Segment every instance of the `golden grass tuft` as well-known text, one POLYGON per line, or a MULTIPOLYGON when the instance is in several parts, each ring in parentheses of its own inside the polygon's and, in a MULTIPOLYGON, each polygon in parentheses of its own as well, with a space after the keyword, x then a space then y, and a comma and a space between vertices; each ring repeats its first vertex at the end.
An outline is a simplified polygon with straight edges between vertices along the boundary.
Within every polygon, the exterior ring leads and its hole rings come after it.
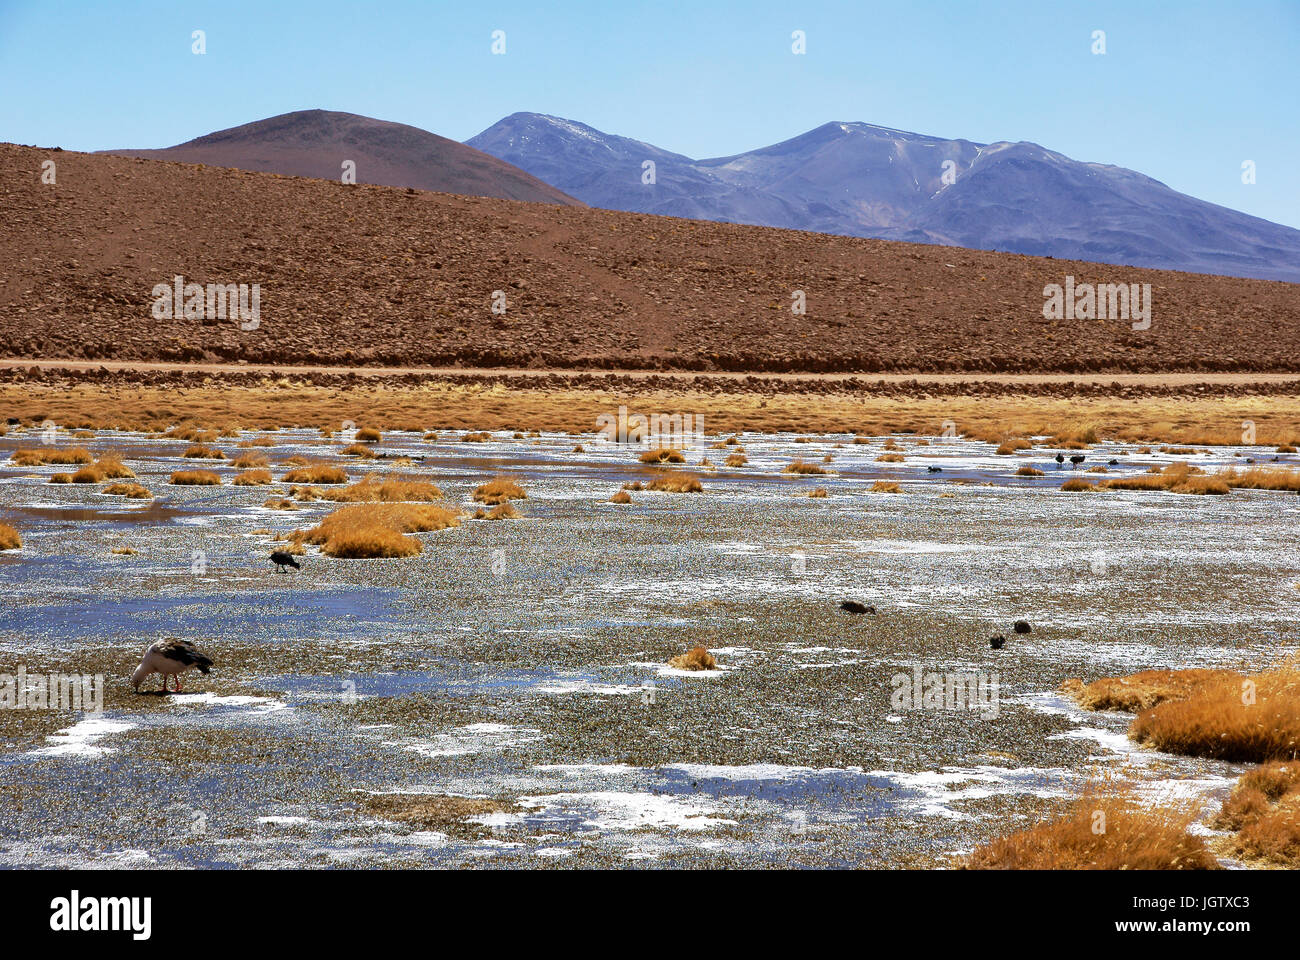
POLYGON ((190 471, 176 471, 171 474, 169 483, 175 485, 221 485, 221 479, 216 473, 204 470, 192 470, 190 471))
POLYGON ((187 448, 183 451, 182 456, 186 458, 197 459, 226 459, 226 455, 220 450, 216 448, 207 446, 201 443, 196 443, 187 448))
POLYGON ((238 455, 231 461, 231 465, 236 468, 242 470, 248 470, 259 469, 268 467, 269 463, 266 457, 257 453, 247 452, 238 455))
POLYGON ((340 490, 310 491, 311 498, 317 498, 340 502, 431 502, 443 499, 443 492, 431 482, 394 477, 377 478, 369 476, 340 490))
POLYGON ((102 492, 107 495, 121 496, 132 499, 152 499, 152 493, 139 483, 123 482, 116 482, 105 488, 102 492))
POLYGON ((815 464, 807 463, 797 458, 783 469, 784 473, 803 475, 824 475, 829 472, 815 464))
POLYGON ((824 488, 819 487, 811 491, 808 495, 809 498, 824 498, 828 497, 828 491, 824 488))
POLYGON ((380 431, 376 429, 367 427, 357 429, 355 436, 355 440, 366 443, 377 443, 382 439, 382 435, 380 431))
POLYGON ((338 467, 326 464, 309 464, 289 471, 282 477, 282 482, 289 483, 324 484, 343 484, 347 482, 347 475, 345 471, 338 467))
POLYGON ((693 671, 712 670, 716 668, 716 660, 707 650, 704 646, 697 646, 668 660, 668 666, 676 669, 693 671))
POLYGON ((1283 453, 1292 454, 1297 453, 1297 448, 1293 445, 1284 443, 1276 447, 1276 453, 1283 453))
POLYGON ((1259 762, 1296 759, 1300 754, 1300 671, 1293 661, 1276 668, 1243 678, 1229 672, 1194 686, 1183 699, 1169 699, 1138 714, 1129 730, 1131 738, 1165 752, 1232 761, 1259 762))
POLYGON ((651 464, 670 463, 685 463, 685 458, 679 449, 661 447, 643 452, 638 458, 639 462, 651 464))
POLYGON ((438 530, 459 525, 461 518, 459 511, 432 504, 384 503, 367 503, 341 507, 328 515, 315 527, 303 533, 307 542, 320 545, 325 555, 341 558, 389 558, 410 556, 420 553, 422 549, 420 541, 405 534, 438 530))
POLYGON ((294 500, 286 498, 272 497, 263 502, 263 508, 287 511, 297 510, 298 508, 294 500))
POLYGON ((269 470, 263 469, 250 469, 237 474, 232 481, 233 485, 247 486, 266 485, 272 483, 272 476, 269 470))
POLYGON ((904 462, 905 458, 902 454, 890 453, 888 454, 884 454, 876 458, 876 462, 895 463, 904 462))
POLYGON ((487 512, 483 518, 487 520, 517 519, 523 516, 513 505, 508 502, 503 502, 487 512))
POLYGON ((372 459, 376 458, 375 452, 368 447, 361 443, 354 443, 340 450, 340 454, 344 456, 356 457, 362 459, 372 459))
POLYGON ((980 846, 960 863, 966 869, 1067 870, 1155 870, 1218 869, 1218 864, 1202 837, 1189 834, 1188 829, 1199 818, 1200 802, 1193 799, 1163 799, 1154 806, 1143 806, 1129 790, 1090 785, 1064 814, 1030 828, 980 846))
POLYGON ((22 541, 21 537, 16 529, 8 524, 0 522, 0 550, 10 550, 22 548, 22 541))
POLYGON ((1300 761, 1278 762, 1274 761, 1251 770, 1241 776, 1214 823, 1215 828, 1236 831, 1236 835, 1226 845, 1234 856, 1247 861, 1258 861, 1292 868, 1300 866, 1300 761))
POLYGON ((868 492, 875 493, 891 493, 893 494, 902 493, 902 489, 899 483, 892 481, 876 480, 868 490, 868 492))
POLYGON ((63 472, 59 472, 51 475, 48 482, 52 484, 68 484, 72 482, 72 474, 63 472))
POLYGON ((1230 469, 1216 475, 1230 488, 1293 492, 1300 492, 1300 470, 1277 467, 1252 467, 1242 471, 1230 469))
POLYGON ((742 467, 748 463, 747 457, 741 453, 732 453, 727 456, 725 460, 725 466, 733 468, 742 467))
POLYGON ((1035 468, 1027 465, 1022 465, 1017 470, 1015 476, 1026 477, 1044 476, 1044 471, 1035 468))
POLYGON ((610 498, 609 502, 616 504, 631 504, 633 501, 629 494, 624 490, 619 490, 610 498))
POLYGON ((514 477, 498 476, 479 486, 473 493, 472 497, 474 501, 490 505, 503 503, 512 499, 527 499, 527 494, 514 477))
POLYGON ((128 546, 120 546, 111 549, 111 554, 116 555, 131 556, 136 555, 138 551, 128 546))
POLYGON ((1065 482, 1060 489, 1066 492, 1095 492, 1100 489, 1097 485, 1081 478, 1074 478, 1065 482))
POLYGON ((18 449, 13 452, 10 459, 15 465, 23 466, 63 465, 86 464, 93 462, 94 458, 90 452, 83 448, 73 448, 68 450, 50 449, 18 449))
POLYGON ((648 490, 661 492, 680 493, 703 493, 703 487, 699 477, 684 473, 665 473, 664 475, 657 477, 646 486, 648 490))
POLYGON ((1085 709, 1097 711, 1117 710, 1136 713, 1150 708, 1165 701, 1185 698, 1193 691, 1206 684, 1226 678, 1238 682, 1245 678, 1237 672, 1212 669, 1191 669, 1187 670, 1150 670, 1116 678, 1102 678, 1086 684, 1077 679, 1067 680, 1060 689, 1085 709))
POLYGON ((1032 443, 1026 439, 1021 437, 1012 437, 1002 441, 994 452, 999 455, 1013 455, 1019 451, 1032 448, 1032 443))
POLYGON ((486 432, 467 432, 460 438, 462 442, 470 443, 487 442, 491 441, 491 435, 486 432))

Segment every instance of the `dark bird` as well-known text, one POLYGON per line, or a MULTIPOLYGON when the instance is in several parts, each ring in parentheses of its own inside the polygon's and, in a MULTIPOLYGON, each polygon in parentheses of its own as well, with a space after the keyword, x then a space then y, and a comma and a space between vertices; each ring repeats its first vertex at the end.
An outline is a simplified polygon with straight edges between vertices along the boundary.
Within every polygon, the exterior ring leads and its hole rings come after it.
POLYGON ((863 614, 867 613, 874 614, 876 611, 873 605, 864 605, 858 602, 850 600, 846 600, 841 603, 840 608, 845 611, 856 614, 863 614))
POLYGON ((1028 622, 1024 620, 1017 620, 1013 626, 1014 632, 1018 634, 1025 634, 1030 633, 1032 628, 1028 622))
POLYGON ((928 472, 933 473, 943 472, 941 467, 932 465, 927 467, 928 472))
POLYGON ((176 692, 182 692, 180 674, 191 668, 196 668, 206 676, 214 662, 210 658, 196 649, 190 642, 176 639, 168 639, 155 642, 148 647, 141 662, 130 678, 137 693, 141 683, 154 672, 163 675, 163 692, 167 693, 167 676, 175 677, 176 692))
POLYGON ((1055 460, 1058 466, 1058 470, 1063 464, 1064 460, 1063 454, 1058 453, 1055 458, 1055 460))
POLYGON ((999 635, 991 638, 990 645, 992 649, 1000 649, 1005 645, 1006 641, 1005 636, 999 635))
POLYGON ((1112 459, 1108 461, 1108 465, 1117 465, 1121 462, 1117 459, 1112 459))
POLYGON ((275 551, 270 555, 270 559, 276 566, 277 571, 282 573, 287 572, 284 567, 291 566, 296 569, 301 569, 300 565, 291 554, 285 551, 275 551))
POLYGON ((1072 465, 1072 469, 1076 468, 1081 463, 1085 461, 1085 456, 1076 454, 1069 458, 1072 465))

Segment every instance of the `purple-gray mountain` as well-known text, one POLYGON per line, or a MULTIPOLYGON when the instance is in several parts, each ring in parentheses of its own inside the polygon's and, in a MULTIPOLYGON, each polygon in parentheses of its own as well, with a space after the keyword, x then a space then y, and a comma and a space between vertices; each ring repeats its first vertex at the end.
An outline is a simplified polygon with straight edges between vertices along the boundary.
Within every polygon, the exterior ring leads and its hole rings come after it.
POLYGON ((1300 282, 1300 231, 1184 195, 1149 177, 1121 167, 1076 161, 1030 142, 985 144, 925 136, 861 123, 828 123, 782 143, 729 157, 696 160, 632 139, 606 134, 581 123, 534 113, 514 113, 468 141, 468 145, 509 163, 592 206, 629 211, 1187 271, 1300 282), (654 183, 644 183, 646 160, 654 162, 654 183))

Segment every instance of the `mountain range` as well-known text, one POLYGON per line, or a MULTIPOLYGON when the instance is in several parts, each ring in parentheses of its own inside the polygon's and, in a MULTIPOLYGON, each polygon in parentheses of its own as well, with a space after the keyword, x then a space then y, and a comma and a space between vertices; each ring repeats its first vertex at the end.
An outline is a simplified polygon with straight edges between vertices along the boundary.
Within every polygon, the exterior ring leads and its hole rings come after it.
POLYGON ((576 121, 535 113, 512 113, 466 143, 514 165, 590 205, 619 210, 1092 261, 1300 282, 1300 231, 1181 194, 1158 181, 1123 167, 1077 161, 1031 142, 980 143, 929 136, 863 123, 829 122, 791 139, 734 156, 696 160, 632 138, 611 135, 576 121), (653 183, 645 182, 645 160, 654 162, 653 183))

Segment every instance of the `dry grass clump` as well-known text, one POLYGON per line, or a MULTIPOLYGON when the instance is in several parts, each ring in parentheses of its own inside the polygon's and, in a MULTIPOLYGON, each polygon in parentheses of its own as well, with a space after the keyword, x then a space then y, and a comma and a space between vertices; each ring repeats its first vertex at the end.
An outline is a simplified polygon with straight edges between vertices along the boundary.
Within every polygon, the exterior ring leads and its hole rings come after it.
POLYGON ((661 447, 643 452, 639 457, 639 462, 652 464, 669 463, 686 463, 685 458, 679 449, 661 447))
POLYGON ((51 475, 48 482, 52 484, 68 484, 72 482, 73 475, 68 473, 60 472, 51 475))
POLYGON ((167 438, 188 441, 196 443, 208 443, 215 442, 219 437, 216 431, 202 429, 193 425, 181 425, 172 428, 162 435, 167 438))
POLYGON ((10 550, 22 548, 22 540, 19 534, 15 528, 5 523, 0 522, 0 550, 10 550))
POLYGON ((641 491, 647 488, 645 486, 641 481, 634 481, 623 484, 621 489, 627 491, 641 491))
POLYGON ((306 466, 302 466, 286 472, 281 482, 290 483, 323 484, 343 484, 347 482, 347 475, 345 471, 338 467, 326 464, 311 464, 306 466))
POLYGON ((1195 448, 1190 447, 1172 446, 1164 446, 1159 449, 1162 454, 1183 456, 1194 455, 1198 452, 1195 448))
POLYGON ((1278 453, 1292 454, 1297 453, 1297 448, 1293 445, 1285 443, 1277 446, 1276 451, 1278 453))
POLYGON ((707 650, 704 646, 697 646, 668 660, 668 666, 677 669, 694 671, 711 670, 716 669, 716 660, 707 650))
POLYGON ((486 432, 467 432, 460 438, 462 442, 470 443, 487 442, 491 441, 491 435, 486 432))
POLYGON ((368 427, 357 429, 355 439, 360 442, 369 443, 378 443, 382 438, 381 431, 368 427))
POLYGON ((272 476, 269 470, 261 469, 252 469, 240 473, 235 476, 231 482, 235 485, 247 486, 266 485, 272 483, 272 476))
POLYGON ((1065 482, 1060 489, 1066 492, 1096 492, 1099 488, 1097 485, 1081 478, 1074 478, 1065 482))
POLYGON ((251 453, 243 453, 234 458, 231 462, 232 467, 242 470, 249 470, 265 468, 269 465, 267 458, 261 454, 251 453))
POLYGON ((1138 714, 1130 728, 1130 738, 1165 752, 1233 761, 1261 762, 1296 759, 1300 754, 1300 669, 1293 662, 1243 679, 1229 672, 1194 686, 1184 699, 1168 700, 1138 714))
POLYGON ((571 451, 573 453, 584 453, 585 449, 582 444, 576 444, 571 451))
POLYGON ((262 507, 271 509, 289 511, 297 510, 298 508, 293 499, 273 497, 265 500, 262 507))
POLYGON ((128 546, 120 546, 111 549, 111 554, 116 555, 131 556, 136 555, 138 551, 128 546))
POLYGON ((1013 455, 1021 450, 1032 448, 1032 443, 1026 439, 1021 437, 1014 437, 1003 440, 994 453, 1000 455, 1013 455))
POLYGON ((1300 470, 1277 467, 1253 467, 1242 471, 1230 469, 1216 475, 1220 479, 1230 488, 1295 492, 1300 492, 1300 470))
POLYGON ((824 488, 819 487, 811 491, 808 495, 809 498, 824 498, 828 497, 828 491, 824 488))
POLYGON ((408 533, 438 530, 459 525, 462 515, 457 511, 435 504, 367 503, 342 507, 329 514, 315 527, 305 532, 303 538, 308 542, 319 545, 325 555, 341 558, 389 558, 411 556, 421 552, 422 544, 408 533))
POLYGON ((508 502, 503 502, 489 511, 484 511, 481 507, 476 513, 476 518, 490 520, 513 519, 517 519, 523 516, 513 505, 508 502))
POLYGON ((609 502, 616 504, 631 504, 633 501, 629 494, 624 490, 619 490, 610 498, 609 502))
POLYGON ((1237 672, 1211 669, 1191 669, 1187 670, 1150 670, 1116 678, 1102 678, 1087 684, 1077 679, 1065 680, 1060 689, 1083 707, 1090 710, 1116 710, 1136 713, 1150 708, 1165 701, 1185 698, 1193 691, 1208 683, 1228 679, 1239 683, 1245 677, 1237 672))
POLYGON ((902 454, 890 453, 888 454, 884 454, 876 458, 876 462, 895 463, 904 462, 905 458, 902 454))
POLYGON ((891 481, 878 480, 873 483, 867 492, 876 493, 901 493, 902 489, 899 483, 891 481))
POLYGON ((105 454, 98 460, 81 468, 72 475, 71 482, 76 483, 98 483, 106 480, 133 479, 137 476, 130 468, 126 467, 116 455, 105 454))
POLYGON ((1283 866, 1300 867, 1300 762, 1278 762, 1274 761, 1251 770, 1241 776, 1214 823, 1215 828, 1238 831, 1227 846, 1232 854, 1246 860, 1259 860, 1283 866))
POLYGON ((1146 474, 1128 477, 1115 477, 1102 482, 1102 486, 1107 489, 1144 490, 1166 490, 1174 493, 1224 495, 1230 492, 1229 484, 1222 475, 1205 475, 1200 469, 1185 463, 1169 464, 1162 469, 1154 467, 1146 474))
POLYGON ((204 470, 192 470, 190 471, 176 471, 171 474, 169 483, 175 485, 221 485, 221 479, 216 473, 204 470))
POLYGON ((385 793, 368 795, 364 802, 370 812, 385 819, 410 824, 422 830, 439 832, 461 838, 476 837, 486 832, 480 825, 469 822, 469 818, 514 809, 514 802, 482 798, 434 794, 402 794, 385 793))
POLYGON ((182 456, 186 458, 197 459, 226 459, 226 455, 220 450, 200 443, 196 443, 187 448, 183 451, 182 456))
POLYGON ((1016 472, 1016 476, 1027 477, 1044 476, 1044 471, 1035 468, 1027 465, 1021 465, 1016 472))
POLYGON ((275 439, 266 435, 238 442, 236 446, 240 448, 267 447, 275 446, 275 439))
POLYGON ((30 449, 18 449, 13 452, 10 459, 17 466, 28 466, 88 464, 95 460, 90 452, 83 448, 73 448, 68 450, 50 449, 46 450, 30 449))
POLYGON ((1069 870, 1159 870, 1218 869, 1218 863, 1202 837, 1188 834, 1189 827, 1199 818, 1200 804, 1193 799, 1162 800, 1154 806, 1144 806, 1127 790, 1089 786, 1062 816, 976 848, 960 865, 966 869, 1069 870))
POLYGON ((653 491, 679 493, 703 493, 703 487, 699 477, 690 474, 680 473, 667 473, 662 476, 656 478, 649 483, 646 489, 653 491))
POLYGON ((512 499, 527 499, 527 493, 519 484, 515 478, 507 476, 498 476, 478 487, 471 496, 474 501, 490 505, 495 504, 500 504, 512 499))
POLYGON ((783 469, 784 473, 803 475, 824 475, 829 472, 815 464, 807 463, 797 458, 783 469))
POLYGON ((443 499, 443 493, 437 486, 430 482, 390 477, 379 479, 369 476, 340 490, 321 491, 305 490, 313 499, 317 498, 340 502, 431 502, 443 499))
POLYGON ((121 496, 132 499, 151 499, 152 495, 149 490, 138 483, 117 482, 109 485, 102 492, 107 495, 121 496))
POLYGON ((1083 472, 1093 474, 1106 474, 1110 472, 1107 467, 1098 465, 1088 468, 1083 472))
POLYGON ((361 443, 354 443, 340 450, 340 455, 355 457, 363 459, 372 459, 376 458, 375 452, 368 447, 361 443))
POLYGON ((288 458, 283 461, 283 466, 307 466, 311 461, 303 455, 295 455, 288 458))
POLYGON ((725 460, 725 466, 733 468, 742 467, 748 463, 747 457, 741 453, 732 453, 727 456, 725 460))

